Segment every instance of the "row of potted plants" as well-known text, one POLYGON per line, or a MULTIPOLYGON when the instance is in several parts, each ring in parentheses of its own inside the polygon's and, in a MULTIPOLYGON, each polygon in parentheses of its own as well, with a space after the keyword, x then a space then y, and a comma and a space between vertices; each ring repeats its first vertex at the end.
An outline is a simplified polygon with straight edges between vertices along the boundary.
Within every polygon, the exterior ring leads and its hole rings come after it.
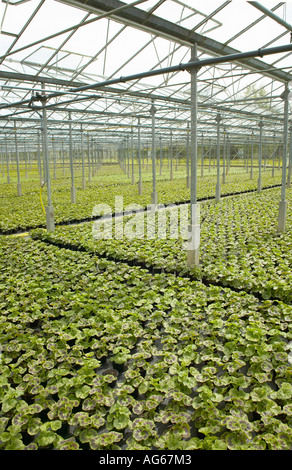
MULTIPOLYGON (((123 208, 132 203, 136 203, 143 207, 151 203, 152 184, 148 177, 143 183, 143 194, 139 196, 137 185, 125 181, 125 174, 117 172, 114 165, 110 181, 108 175, 97 177, 86 185, 86 189, 82 189, 81 180, 76 182, 77 196, 76 204, 71 203, 70 187, 71 181, 69 176, 52 182, 52 199, 55 215, 55 220, 57 224, 92 218, 95 206, 101 203, 106 204, 114 211, 115 207, 115 196, 123 197, 123 208)), ((45 227, 46 221, 42 206, 46 206, 47 200, 46 187, 42 188, 41 197, 38 180, 34 183, 30 181, 22 184, 23 190, 23 196, 19 197, 13 184, 0 184, 0 208, 1 214, 0 231, 7 234, 19 230, 25 230, 42 226, 45 227)), ((162 204, 168 204, 190 200, 190 190, 186 185, 186 177, 178 177, 172 181, 162 176, 157 182, 158 201, 162 204)), ((251 181, 248 173, 240 173, 228 174, 227 182, 222 187, 222 195, 243 191, 256 190, 257 182, 255 178, 251 181)), ((216 175, 208 175, 198 179, 198 198, 204 198, 215 197, 216 175)), ((281 183, 281 173, 278 171, 274 178, 267 172, 263 174, 263 187, 267 187, 281 183)))
POLYGON ((145 213, 124 217, 121 228, 121 219, 103 220, 76 226, 58 227, 54 233, 38 230, 32 232, 32 236, 63 246, 69 246, 95 253, 116 260, 123 260, 155 269, 161 269, 202 280, 209 283, 219 283, 239 290, 243 289, 265 299, 276 298, 290 304, 292 299, 291 283, 291 252, 289 248, 292 243, 291 220, 289 205, 292 198, 291 190, 287 188, 288 213, 285 233, 277 233, 278 202, 280 189, 276 188, 260 193, 253 193, 222 199, 220 203, 206 201, 200 204, 201 226, 200 266, 188 269, 186 261, 186 241, 183 237, 180 223, 183 216, 182 210, 188 210, 187 205, 180 208, 174 207, 174 212, 177 216, 178 225, 174 225, 175 233, 170 232, 173 220, 170 211, 167 218, 162 217, 162 211, 158 211, 152 219, 145 213), (159 226, 166 223, 165 231, 159 232, 159 226), (155 235, 151 236, 151 227, 155 235), (128 232, 132 236, 125 236, 128 232), (164 237, 159 237, 160 232, 164 237))
POLYGON ((57 247, 42 241, 21 237, 1 237, 0 242, 1 295, 0 310, 1 334, 0 449, 224 449, 289 449, 291 445, 291 370, 290 349, 291 333, 288 326, 292 308, 282 302, 270 300, 262 301, 244 292, 237 293, 226 287, 211 286, 169 273, 157 273, 121 262, 114 262, 91 253, 57 247))

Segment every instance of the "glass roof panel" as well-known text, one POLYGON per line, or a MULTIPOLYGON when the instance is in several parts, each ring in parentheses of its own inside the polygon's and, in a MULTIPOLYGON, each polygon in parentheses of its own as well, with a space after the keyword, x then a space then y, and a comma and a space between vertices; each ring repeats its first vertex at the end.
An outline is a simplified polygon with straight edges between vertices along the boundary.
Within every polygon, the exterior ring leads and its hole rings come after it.
MULTIPOLYGON (((32 93, 41 89, 39 80, 46 81, 46 92, 67 91, 64 96, 55 97, 48 102, 51 107, 48 117, 67 126, 66 117, 70 109, 74 115, 74 119, 85 122, 88 129, 100 122, 130 125, 140 114, 146 122, 150 119, 149 109, 153 98, 157 109, 157 119, 162 124, 176 121, 177 125, 184 129, 190 116, 190 74, 186 71, 171 71, 158 75, 124 82, 110 83, 101 89, 73 92, 75 84, 91 84, 139 73, 185 63, 190 60, 190 48, 186 41, 174 36, 178 25, 191 37, 193 31, 203 36, 198 48, 198 59, 212 58, 229 48, 241 51, 290 44, 290 31, 270 18, 264 18, 263 13, 246 1, 225 1, 211 0, 207 2, 186 0, 146 0, 136 5, 137 10, 148 15, 142 23, 134 27, 133 20, 117 19, 101 11, 86 11, 86 6, 76 7, 78 1, 31 0, 20 4, 1 2, 0 19, 1 28, 0 43, 0 105, 15 103, 12 108, 0 109, 0 116, 15 116, 24 127, 30 125, 25 120, 35 115, 28 106, 32 93), (149 28, 148 19, 157 17, 156 27, 161 28, 165 19, 174 26, 167 35, 149 28), (213 45, 217 48, 218 54, 211 51, 213 45)), ((223 112, 226 122, 235 126, 247 125, 262 116, 268 119, 277 119, 280 127, 283 116, 283 101, 280 96, 284 88, 283 82, 270 76, 263 76, 251 62, 244 61, 203 66, 198 72, 198 97, 200 125, 209 128, 218 111, 223 112)), ((258 60, 281 71, 291 72, 291 52, 263 57, 258 60)), ((292 3, 265 1, 263 5, 288 22, 292 22, 292 3)), ((119 6, 134 3, 129 0, 115 3, 119 6)))

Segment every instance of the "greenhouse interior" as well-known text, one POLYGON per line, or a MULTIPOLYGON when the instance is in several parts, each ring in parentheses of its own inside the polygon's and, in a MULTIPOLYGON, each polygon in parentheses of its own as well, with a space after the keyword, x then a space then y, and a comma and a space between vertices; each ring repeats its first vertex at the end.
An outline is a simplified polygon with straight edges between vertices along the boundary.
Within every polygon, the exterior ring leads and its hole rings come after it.
POLYGON ((153 464, 189 464, 194 455, 213 450, 292 450, 292 184, 292 2, 157 0, 2 0, 0 4, 0 343, 0 450, 105 450, 115 463, 125 463, 131 451, 140 451, 153 464))

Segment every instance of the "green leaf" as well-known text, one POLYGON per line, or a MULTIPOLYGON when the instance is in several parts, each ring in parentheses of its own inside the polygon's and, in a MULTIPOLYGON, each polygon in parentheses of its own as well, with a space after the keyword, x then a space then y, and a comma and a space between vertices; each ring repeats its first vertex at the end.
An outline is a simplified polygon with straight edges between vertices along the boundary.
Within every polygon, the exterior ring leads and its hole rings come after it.
POLYGON ((56 436, 55 432, 51 431, 40 431, 39 435, 37 436, 36 441, 40 448, 41 447, 46 447, 54 443, 56 436))
POLYGON ((280 388, 278 391, 274 392, 271 393, 271 398, 274 398, 282 400, 286 400, 292 398, 292 386, 290 383, 286 382, 282 383, 280 388))

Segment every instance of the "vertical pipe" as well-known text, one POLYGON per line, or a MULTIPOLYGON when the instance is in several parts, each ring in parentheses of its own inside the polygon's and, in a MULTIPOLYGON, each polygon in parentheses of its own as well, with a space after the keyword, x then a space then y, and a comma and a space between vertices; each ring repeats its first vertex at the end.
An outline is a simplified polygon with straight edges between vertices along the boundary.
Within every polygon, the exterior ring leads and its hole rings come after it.
POLYGON ((130 174, 130 163, 129 148, 129 137, 128 135, 126 136, 127 142, 127 175, 129 178, 130 174))
POLYGON ((216 119, 217 125, 217 174, 216 193, 216 201, 219 202, 220 200, 221 194, 220 175, 220 128, 221 116, 218 112, 216 119))
POLYGON ((230 168, 230 148, 231 146, 229 136, 227 133, 227 163, 226 174, 228 175, 230 168))
POLYGON ((201 154, 201 177, 205 176, 204 175, 204 136, 202 133, 201 154))
POLYGON ((287 210, 286 191, 286 181, 287 163, 288 141, 288 129, 289 109, 289 105, 288 101, 289 93, 288 82, 285 85, 285 90, 282 96, 284 100, 284 121, 283 144, 283 150, 282 173, 281 198, 279 205, 278 222, 278 232, 284 232, 285 230, 287 210))
POLYGON ((162 138, 160 135, 159 139, 160 145, 160 177, 162 174, 162 170, 163 160, 162 155, 163 157, 162 152, 162 138))
POLYGON ((170 160, 170 180, 173 180, 173 156, 172 139, 172 130, 170 133, 170 156, 169 154, 170 160))
POLYGON ((64 148, 63 141, 61 142, 62 154, 62 159, 63 173, 63 177, 65 174, 65 153, 64 148))
POLYGON ((88 156, 87 154, 88 160, 88 182, 92 181, 91 180, 91 175, 90 154, 90 144, 89 133, 87 133, 87 144, 88 156))
POLYGON ((28 178, 28 169, 27 158, 26 145, 24 140, 24 150, 25 166, 25 177, 28 178))
POLYGON ((76 203, 76 189, 74 186, 74 173, 73 154, 73 148, 72 131, 72 127, 71 112, 69 112, 69 153, 70 163, 71 183, 71 203, 76 203))
POLYGON ((273 156, 272 171, 272 178, 274 178, 275 174, 275 134, 274 132, 273 147, 273 156))
POLYGON ((260 123, 258 125, 260 128, 260 133, 259 152, 258 161, 259 169, 259 173, 257 189, 258 192, 261 192, 262 186, 262 175, 261 177, 262 169, 262 149, 263 131, 263 123, 261 120, 260 123))
POLYGON ((15 141, 16 160, 17 168, 17 194, 18 196, 22 196, 22 191, 20 177, 20 171, 19 154, 18 147, 17 130, 16 121, 14 121, 14 125, 15 141))
POLYGON ((4 152, 3 153, 3 148, 1 145, 1 163, 2 173, 2 177, 6 176, 5 175, 4 164, 4 160, 3 156, 4 152))
POLYGON ((251 160, 250 177, 251 181, 253 178, 253 160, 254 148, 254 144, 253 139, 254 135, 252 131, 251 140, 251 160))
POLYGON ((157 199, 156 176, 156 157, 155 136, 155 117, 156 109, 152 100, 152 104, 150 110, 152 125, 152 189, 151 200, 152 208, 156 211, 157 199))
POLYGON ((94 144, 93 136, 91 139, 91 157, 92 169, 91 174, 93 178, 95 175, 95 166, 94 155, 95 151, 94 144))
POLYGON ((224 127, 224 132, 223 149, 223 168, 222 183, 225 184, 226 180, 226 130, 224 127))
POLYGON ((42 100, 42 119, 43 139, 43 143, 44 147, 43 147, 45 167, 46 171, 46 178, 45 182, 47 186, 47 205, 45 209, 46 213, 46 224, 47 230, 52 232, 55 230, 54 215, 54 210, 52 205, 51 192, 50 174, 49 167, 48 144, 47 120, 46 108, 45 107, 46 102, 46 98, 44 94, 45 86, 42 82, 43 97, 42 100))
POLYGON ((132 184, 136 183, 135 182, 134 165, 134 155, 133 138, 133 127, 131 127, 131 153, 132 169, 132 184))
POLYGON ((82 124, 80 125, 81 139, 81 149, 82 167, 82 189, 86 189, 86 185, 85 170, 84 153, 84 146, 83 131, 82 124))
POLYGON ((142 195, 143 188, 142 187, 142 178, 141 159, 141 132, 140 117, 138 117, 138 156, 139 174, 138 191, 139 195, 142 195))
POLYGON ((211 168, 211 136, 209 139, 209 150, 208 155, 209 153, 208 157, 209 155, 209 166, 208 170, 210 174, 211 168))
MULTIPOLYGON (((190 199, 190 223, 188 229, 189 234, 187 254, 187 262, 188 266, 199 265, 200 233, 200 208, 197 199, 197 124, 197 116, 198 112, 197 97, 197 68, 192 68, 190 72, 191 78, 191 153, 191 176, 190 199)), ((195 43, 191 50, 191 60, 197 60, 197 44, 195 43)))
MULTIPOLYGON (((289 148, 289 157, 288 170, 287 187, 290 187, 291 185, 291 180, 292 162, 292 127, 291 125, 289 129, 290 133, 289 148)), ((288 154, 288 150, 287 148, 287 152, 288 154)))
POLYGON ((7 142, 7 136, 5 136, 5 144, 6 160, 7 176, 7 183, 10 184, 10 179, 9 162, 9 156, 7 142))
POLYGON ((247 137, 247 141, 245 142, 246 158, 246 173, 248 173, 249 169, 249 137, 247 137))
POLYGON ((187 175, 186 180, 187 188, 190 188, 190 146, 189 144, 190 136, 189 121, 187 124, 187 148, 186 163, 187 175))
POLYGON ((53 162, 54 168, 53 166, 54 171, 53 176, 54 180, 56 180, 56 159, 55 144, 55 140, 56 139, 52 138, 52 148, 53 158, 53 162))
POLYGON ((38 167, 40 182, 40 186, 42 186, 42 175, 41 158, 41 149, 40 134, 38 131, 38 140, 37 151, 38 167))

